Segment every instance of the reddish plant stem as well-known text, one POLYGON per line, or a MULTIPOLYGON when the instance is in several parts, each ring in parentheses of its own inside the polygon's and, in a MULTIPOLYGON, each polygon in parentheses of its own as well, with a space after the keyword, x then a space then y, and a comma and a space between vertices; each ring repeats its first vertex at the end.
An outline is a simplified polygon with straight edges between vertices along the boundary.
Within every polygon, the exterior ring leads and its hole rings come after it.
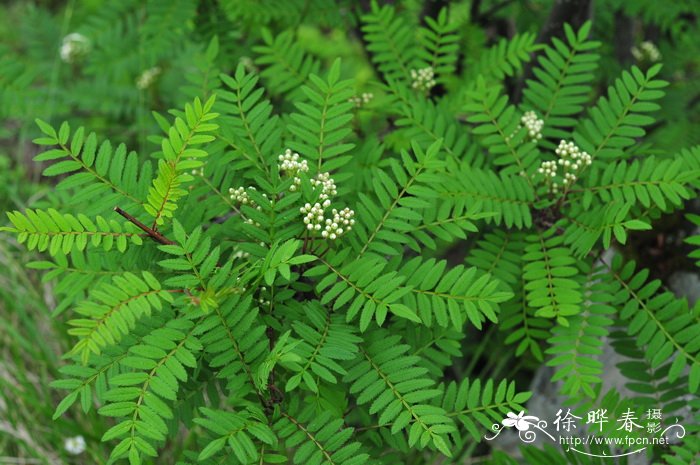
POLYGON ((168 245, 175 245, 176 243, 163 235, 159 232, 147 226, 134 217, 117 206, 113 210, 143 231, 151 238, 157 242, 161 244, 168 245))

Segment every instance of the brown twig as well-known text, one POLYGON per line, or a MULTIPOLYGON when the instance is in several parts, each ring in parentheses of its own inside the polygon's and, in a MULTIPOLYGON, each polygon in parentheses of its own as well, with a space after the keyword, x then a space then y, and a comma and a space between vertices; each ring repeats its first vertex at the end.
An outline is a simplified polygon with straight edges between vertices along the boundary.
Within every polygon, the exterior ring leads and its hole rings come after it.
POLYGON ((143 231, 150 237, 157 242, 166 245, 175 245, 176 243, 163 235, 159 232, 147 226, 134 217, 117 206, 118 207, 114 207, 114 211, 116 212, 143 231))

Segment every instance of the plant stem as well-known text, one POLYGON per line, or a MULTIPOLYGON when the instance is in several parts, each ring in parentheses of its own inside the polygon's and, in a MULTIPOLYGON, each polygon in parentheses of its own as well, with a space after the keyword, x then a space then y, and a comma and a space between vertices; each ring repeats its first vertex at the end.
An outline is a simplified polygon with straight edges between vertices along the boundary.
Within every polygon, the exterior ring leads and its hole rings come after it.
POLYGON ((113 210, 122 216, 135 225, 144 232, 155 241, 165 245, 175 245, 176 243, 163 235, 159 232, 147 226, 134 217, 117 206, 113 210))

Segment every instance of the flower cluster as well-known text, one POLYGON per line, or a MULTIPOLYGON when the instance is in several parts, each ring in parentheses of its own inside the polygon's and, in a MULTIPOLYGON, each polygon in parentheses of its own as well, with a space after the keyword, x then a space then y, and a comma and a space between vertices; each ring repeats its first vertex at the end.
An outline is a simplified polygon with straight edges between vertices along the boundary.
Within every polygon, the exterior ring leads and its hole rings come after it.
POLYGON ((432 67, 426 67, 418 70, 412 69, 410 72, 412 80, 412 87, 419 90, 426 91, 430 90, 431 88, 435 86, 436 82, 434 78, 434 71, 432 67))
POLYGON ((530 140, 536 142, 542 138, 542 130, 544 126, 544 120, 538 118, 537 114, 533 111, 526 111, 520 119, 520 123, 510 135, 506 136, 506 140, 509 141, 518 133, 523 126, 526 128, 530 140))
POLYGON ((334 180, 330 177, 330 173, 326 172, 324 173, 319 173, 315 178, 310 180, 311 184, 316 188, 321 187, 321 193, 319 198, 324 201, 322 205, 327 208, 330 204, 330 198, 336 195, 337 191, 336 186, 334 180))
POLYGON ((264 306, 269 306, 271 302, 263 297, 262 298, 262 293, 267 291, 267 288, 264 286, 263 285, 260 289, 260 294, 258 299, 258 303, 264 306))
POLYGON ((567 142, 561 139, 560 143, 555 152, 560 158, 558 163, 568 168, 569 166, 573 171, 577 170, 581 167, 590 165, 592 162, 592 157, 587 153, 582 151, 572 142, 567 142))
POLYGON ((558 166, 563 167, 563 187, 566 189, 578 179, 580 172, 592 163, 592 157, 587 153, 583 151, 572 142, 561 140, 555 152, 558 157, 557 161, 543 161, 537 172, 543 175, 550 192, 557 193, 559 189, 559 185, 554 179, 557 175, 558 166))
MULTIPOLYGON (((232 258, 236 259, 237 258, 246 258, 250 257, 250 253, 238 249, 233 253, 232 258)), ((240 280, 240 278, 237 279, 240 280)))
POLYGON ((307 203, 300 208, 300 212, 305 215, 303 220, 308 231, 321 231, 321 237, 334 240, 346 233, 350 231, 355 223, 354 216, 354 211, 348 208, 342 210, 332 209, 332 218, 325 218, 324 206, 319 203, 313 205, 307 203))
POLYGON ((638 47, 636 46, 632 47, 631 52, 634 57, 637 61, 644 61, 655 62, 659 61, 662 57, 660 52, 654 43, 648 41, 644 41, 638 47))
POLYGON ((148 88, 155 82, 156 78, 160 75, 161 71, 160 67, 156 66, 148 69, 142 72, 140 76, 136 80, 136 87, 141 90, 144 90, 148 88))
MULTIPOLYGON (((254 200, 250 198, 244 187, 239 187, 237 188, 229 188, 230 199, 235 202, 239 203, 241 205, 248 205, 254 208, 259 211, 262 210, 260 206, 256 204, 254 200)), ((257 226, 261 225, 249 218, 243 220, 245 223, 257 226)), ((257 190, 252 186, 247 189, 253 190, 257 190)), ((267 195, 263 193, 262 196, 267 198, 267 195)))
POLYGON ((333 240, 345 233, 350 231, 355 222, 354 217, 354 211, 348 208, 339 211, 336 209, 332 209, 333 219, 325 219, 325 227, 321 234, 325 238, 333 240))
MULTIPOLYGON (((342 210, 332 209, 332 218, 326 218, 325 212, 331 205, 332 199, 337 193, 337 187, 334 180, 329 172, 323 172, 310 179, 310 183, 316 192, 320 192, 318 196, 319 201, 313 204, 307 203, 300 208, 306 230, 312 234, 320 233, 323 238, 334 240, 352 229, 354 222, 354 211, 348 208, 342 210)), ((298 173, 303 172, 308 172, 309 168, 306 160, 301 159, 298 154, 288 149, 278 157, 279 162, 278 167, 281 172, 294 177, 294 184, 290 187, 290 191, 296 191, 301 182, 298 173)), ((247 200, 247 195, 242 191, 237 190, 230 192, 240 197, 240 201, 247 200)))
POLYGON ((309 168, 306 160, 300 160, 299 154, 293 152, 289 149, 286 149, 285 153, 278 156, 279 163, 278 165, 278 169, 285 172, 289 176, 294 178, 294 184, 289 188, 292 192, 296 191, 302 180, 297 176, 301 172, 308 172, 309 168))
POLYGON ((324 207, 320 203, 316 203, 312 206, 310 203, 306 203, 303 207, 300 208, 300 212, 305 215, 303 221, 306 226, 307 230, 311 231, 315 230, 318 231, 322 229, 322 225, 324 221, 324 207))
POLYGON ((373 93, 365 92, 360 95, 352 97, 348 101, 355 104, 356 107, 359 108, 367 104, 372 100, 374 96, 373 93))
POLYGON ((88 38, 79 33, 70 33, 64 37, 60 49, 60 57, 64 62, 71 63, 84 56, 91 50, 91 44, 88 38))
POLYGON ((69 454, 74 455, 78 455, 84 452, 86 448, 86 443, 84 438, 80 435, 64 439, 64 448, 69 454))
POLYGON ((557 166, 555 161, 543 161, 538 171, 540 174, 544 174, 546 177, 550 177, 552 178, 556 176, 557 172, 557 166))
POLYGON ((565 173, 564 178, 564 185, 566 186, 570 184, 572 184, 577 180, 577 176, 573 173, 565 173))
MULTIPOLYGON (((256 204, 250 199, 248 194, 243 186, 236 188, 229 188, 229 192, 231 200, 239 203, 245 205, 250 203, 252 207, 256 204)), ((252 186, 251 189, 255 189, 252 186)))
POLYGON ((541 132, 544 125, 544 120, 539 119, 537 115, 534 111, 527 111, 521 118, 521 124, 528 130, 528 135, 533 141, 538 140, 542 138, 541 132))

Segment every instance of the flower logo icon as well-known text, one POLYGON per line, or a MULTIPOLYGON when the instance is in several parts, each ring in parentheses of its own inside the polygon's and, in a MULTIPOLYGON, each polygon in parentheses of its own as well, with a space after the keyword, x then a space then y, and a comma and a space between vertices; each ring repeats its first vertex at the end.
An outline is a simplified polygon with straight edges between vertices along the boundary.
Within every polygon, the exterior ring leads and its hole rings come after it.
POLYGON ((507 417, 502 422, 503 425, 507 427, 511 427, 515 426, 519 431, 527 431, 532 424, 536 424, 539 418, 534 416, 525 416, 523 411, 516 415, 514 412, 508 412, 507 417), (534 421, 536 423, 530 423, 534 421))

